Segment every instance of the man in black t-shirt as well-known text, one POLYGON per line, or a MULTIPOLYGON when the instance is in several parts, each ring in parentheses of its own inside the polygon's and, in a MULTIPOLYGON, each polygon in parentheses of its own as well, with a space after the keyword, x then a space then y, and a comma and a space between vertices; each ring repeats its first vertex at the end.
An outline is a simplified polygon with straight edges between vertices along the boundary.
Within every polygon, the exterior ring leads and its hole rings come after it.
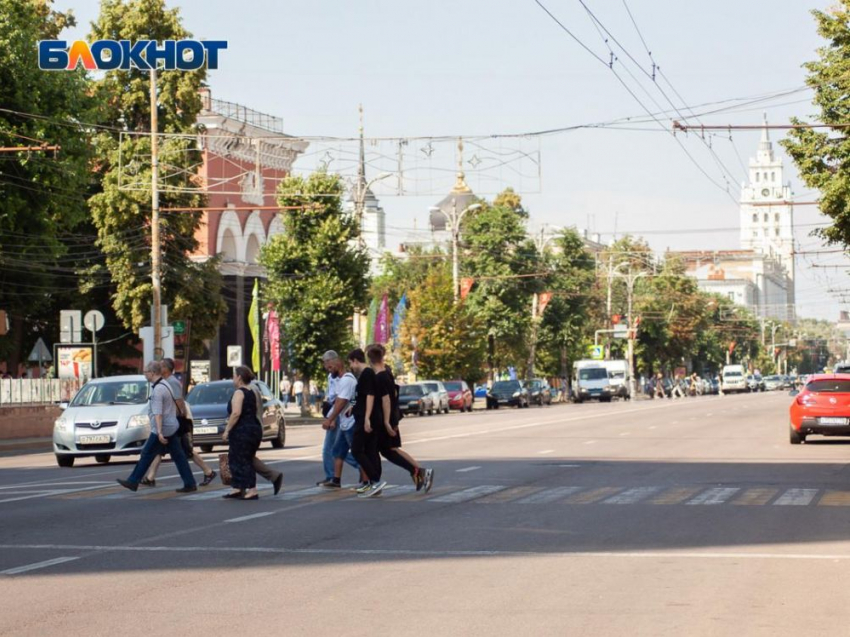
POLYGON ((350 352, 348 356, 349 367, 358 379, 352 412, 354 424, 351 452, 368 478, 368 483, 356 489, 360 497, 372 497, 380 494, 386 485, 381 479, 381 462, 378 450, 379 438, 373 426, 380 414, 376 414, 376 373, 367 365, 364 351, 358 348, 350 352))
POLYGON ((398 425, 398 398, 395 380, 391 372, 384 364, 385 349, 383 345, 374 344, 367 347, 367 356, 376 374, 376 402, 379 406, 375 409, 379 414, 377 423, 373 422, 373 426, 379 434, 378 439, 378 450, 385 459, 409 472, 417 491, 424 489, 426 493, 430 491, 433 484, 434 472, 432 468, 424 468, 411 456, 401 448, 401 437, 398 425))

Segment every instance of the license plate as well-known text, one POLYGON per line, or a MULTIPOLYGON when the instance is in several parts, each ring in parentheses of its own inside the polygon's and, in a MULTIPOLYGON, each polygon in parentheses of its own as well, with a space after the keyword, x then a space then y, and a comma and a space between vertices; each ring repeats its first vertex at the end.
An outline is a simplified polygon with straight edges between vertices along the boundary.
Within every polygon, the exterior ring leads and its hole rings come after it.
POLYGON ((832 425, 843 426, 847 425, 847 418, 825 417, 820 417, 819 420, 819 424, 826 425, 832 425))
POLYGON ((111 442, 111 435, 89 435, 87 436, 81 436, 79 442, 82 444, 106 444, 111 442))
POLYGON ((201 435, 212 434, 218 434, 218 427, 212 426, 205 427, 193 427, 193 433, 201 435))

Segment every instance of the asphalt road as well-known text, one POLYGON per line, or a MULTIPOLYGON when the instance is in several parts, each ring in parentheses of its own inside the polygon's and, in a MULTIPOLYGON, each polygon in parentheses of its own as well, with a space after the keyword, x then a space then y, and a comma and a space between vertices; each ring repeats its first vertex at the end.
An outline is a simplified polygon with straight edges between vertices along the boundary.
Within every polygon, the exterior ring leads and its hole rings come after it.
MULTIPOLYGON (((846 599, 850 581, 850 441, 816 440, 798 447, 788 444, 786 393, 661 401, 572 405, 404 419, 405 448, 436 472, 435 489, 427 496, 415 493, 407 476, 394 466, 384 470, 392 486, 381 499, 359 500, 349 491, 320 492, 311 486, 320 478, 320 428, 292 428, 284 450, 263 449, 260 456, 285 471, 285 490, 275 498, 264 484, 259 502, 224 501, 219 483, 196 495, 177 497, 174 467, 164 464, 157 488, 131 493, 114 486, 114 478, 128 474, 132 464, 79 463, 72 469, 58 469, 49 453, 0 458, 0 635, 284 634, 289 635, 808 635, 847 634, 850 616, 846 599)), ((347 468, 343 482, 354 483, 356 476, 347 468)))

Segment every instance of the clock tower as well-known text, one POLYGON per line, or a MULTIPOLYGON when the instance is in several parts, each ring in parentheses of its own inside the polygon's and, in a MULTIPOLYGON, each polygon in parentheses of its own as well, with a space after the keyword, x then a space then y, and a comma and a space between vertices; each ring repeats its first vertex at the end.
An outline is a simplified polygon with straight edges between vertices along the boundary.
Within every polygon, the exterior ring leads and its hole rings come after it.
POLYGON ((741 248, 755 251, 778 260, 785 272, 788 281, 788 302, 793 308, 795 267, 794 262, 794 231, 790 184, 784 182, 782 158, 775 157, 767 126, 766 114, 756 157, 749 160, 749 184, 742 184, 741 207, 741 248))

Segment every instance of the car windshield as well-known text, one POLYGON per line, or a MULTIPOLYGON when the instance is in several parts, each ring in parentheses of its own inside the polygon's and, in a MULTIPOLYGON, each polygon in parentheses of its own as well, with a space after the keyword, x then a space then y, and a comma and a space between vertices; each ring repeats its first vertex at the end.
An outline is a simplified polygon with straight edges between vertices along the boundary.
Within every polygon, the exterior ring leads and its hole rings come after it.
POLYGON ((769 376, 765 378, 765 381, 769 381, 773 382, 778 381, 780 380, 778 376, 769 376))
POLYGON ((625 372, 623 371, 611 371, 610 373, 609 371, 610 378, 617 379, 624 379, 625 377, 625 372))
POLYGON ((608 378, 608 372, 603 368, 588 368, 579 370, 579 380, 602 380, 608 378))
POLYGON ((233 394, 234 390, 233 386, 229 383, 222 383, 220 384, 201 384, 196 386, 187 396, 186 401, 191 405, 222 404, 226 404, 230 399, 233 394))
POLYGON ((492 386, 492 391, 518 391, 522 388, 518 381, 498 381, 492 386))
POLYGON ((850 380, 843 380, 832 379, 828 380, 818 380, 811 382, 805 387, 808 392, 819 393, 850 393, 850 380))
POLYGON ((422 387, 415 385, 406 385, 400 387, 399 394, 401 396, 421 396, 423 393, 422 387))
POLYGON ((439 390, 439 386, 435 383, 423 383, 423 386, 430 392, 438 392, 439 390))
POLYGON ((445 382, 444 385, 447 391, 462 391, 462 386, 461 382, 445 382))
POLYGON ((739 371, 735 371, 729 370, 731 371, 725 371, 722 375, 726 378, 738 378, 742 377, 743 373, 739 371))
POLYGON ((149 383, 145 380, 138 381, 104 382, 86 384, 76 395, 70 404, 71 407, 101 405, 133 405, 144 404, 148 399, 149 383))

